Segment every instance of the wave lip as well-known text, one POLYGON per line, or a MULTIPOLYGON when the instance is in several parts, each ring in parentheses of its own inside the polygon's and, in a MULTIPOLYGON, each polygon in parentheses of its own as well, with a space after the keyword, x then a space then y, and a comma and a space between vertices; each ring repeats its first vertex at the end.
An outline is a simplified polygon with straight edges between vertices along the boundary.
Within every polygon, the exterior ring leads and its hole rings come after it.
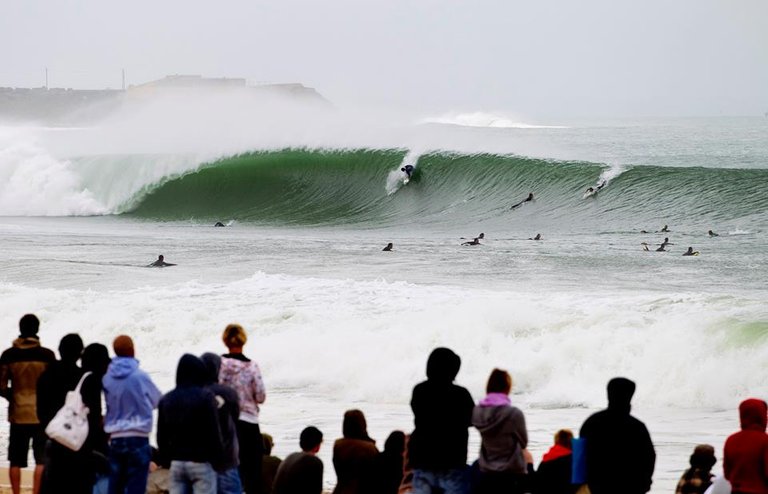
POLYGON ((434 124, 451 125, 467 127, 522 129, 565 129, 570 127, 564 126, 531 124, 522 122, 501 114, 481 112, 471 112, 469 113, 447 113, 439 116, 424 118, 418 122, 422 124, 434 124))

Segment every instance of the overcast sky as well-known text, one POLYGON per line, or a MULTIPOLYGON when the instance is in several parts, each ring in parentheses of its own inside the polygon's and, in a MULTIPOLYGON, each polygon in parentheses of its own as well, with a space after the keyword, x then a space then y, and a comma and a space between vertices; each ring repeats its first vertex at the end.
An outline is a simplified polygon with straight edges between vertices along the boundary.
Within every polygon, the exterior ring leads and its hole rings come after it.
POLYGON ((543 118, 555 116, 712 115, 761 115, 768 110, 768 0, 409 0, 130 0, 3 0, 0 17, 0 86, 43 86, 47 66, 50 86, 80 88, 120 87, 123 67, 130 85, 175 73, 248 78, 253 81, 298 82, 313 87, 338 105, 398 108, 428 111, 496 111, 543 118))

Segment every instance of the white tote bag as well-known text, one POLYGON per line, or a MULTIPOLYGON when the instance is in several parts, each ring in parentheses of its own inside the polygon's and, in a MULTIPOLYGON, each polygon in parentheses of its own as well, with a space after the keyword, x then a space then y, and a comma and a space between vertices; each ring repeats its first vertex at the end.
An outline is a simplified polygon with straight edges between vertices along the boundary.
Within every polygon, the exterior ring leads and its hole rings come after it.
POLYGON ((80 391, 83 381, 92 372, 86 372, 82 377, 73 391, 67 392, 64 404, 47 426, 45 430, 46 434, 52 439, 62 445, 74 451, 78 451, 82 446, 88 435, 89 429, 87 417, 90 410, 84 405, 80 391))

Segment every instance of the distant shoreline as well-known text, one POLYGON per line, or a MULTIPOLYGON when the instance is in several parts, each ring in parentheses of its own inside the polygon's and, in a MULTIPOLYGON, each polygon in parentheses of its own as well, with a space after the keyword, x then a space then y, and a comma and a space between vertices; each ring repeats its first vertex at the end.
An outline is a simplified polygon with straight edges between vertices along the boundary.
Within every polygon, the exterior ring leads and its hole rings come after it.
POLYGON ((87 123, 104 117, 117 110, 126 104, 167 95, 188 94, 234 93, 248 96, 264 94, 325 104, 330 104, 319 92, 300 83, 278 83, 250 84, 243 78, 208 78, 197 75, 169 75, 162 79, 136 85, 131 85, 123 89, 82 89, 42 87, 30 88, 0 87, 0 121, 5 122, 33 121, 56 125, 66 125, 87 123))

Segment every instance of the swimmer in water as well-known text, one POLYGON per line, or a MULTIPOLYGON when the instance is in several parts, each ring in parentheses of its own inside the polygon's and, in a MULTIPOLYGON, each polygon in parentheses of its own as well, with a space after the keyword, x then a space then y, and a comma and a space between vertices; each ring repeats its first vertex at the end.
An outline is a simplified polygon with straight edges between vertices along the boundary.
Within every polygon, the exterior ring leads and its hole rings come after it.
POLYGON ((223 223, 219 221, 217 221, 214 225, 214 227, 224 227, 227 226, 223 223))
POLYGON ((412 165, 405 165, 405 166, 401 168, 401 171, 405 172, 408 178, 410 179, 414 170, 414 166, 412 165))
POLYGON ((697 251, 693 251, 693 248, 689 246, 687 251, 681 255, 686 256, 694 256, 699 254, 699 252, 697 251))
POLYGON ((164 257, 163 255, 159 255, 158 259, 149 265, 149 267, 163 267, 174 266, 177 264, 169 263, 168 263, 164 261, 164 257))
POLYGON ((661 230, 659 231, 665 233, 667 232, 670 232, 669 228, 668 230, 668 225, 665 224, 661 230))
POLYGON ((534 241, 542 240, 542 237, 540 233, 537 233, 535 237, 531 238, 528 238, 528 240, 536 240, 534 241))
POLYGON ((528 197, 527 198, 512 206, 511 207, 510 209, 515 209, 527 202, 533 201, 534 197, 533 193, 529 193, 528 197))
POLYGON ((710 231, 709 229, 708 234, 710 237, 716 237, 720 235, 716 233, 711 230, 710 231))
POLYGON ((481 245, 480 240, 483 237, 477 237, 472 240, 467 242, 462 243, 461 245, 466 246, 481 245))
POLYGON ((673 243, 669 242, 669 237, 665 237, 663 242, 659 245, 662 247, 666 247, 668 245, 674 245, 673 243))
POLYGON ((393 247, 393 243, 389 243, 381 250, 387 252, 392 251, 393 247))

